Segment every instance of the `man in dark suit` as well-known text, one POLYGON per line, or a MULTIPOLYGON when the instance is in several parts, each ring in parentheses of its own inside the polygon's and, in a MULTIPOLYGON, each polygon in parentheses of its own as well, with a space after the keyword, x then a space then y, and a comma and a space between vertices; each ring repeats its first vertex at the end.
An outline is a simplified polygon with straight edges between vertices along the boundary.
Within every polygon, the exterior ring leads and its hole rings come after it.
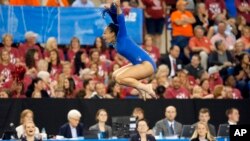
POLYGON ((176 121, 175 120, 176 114, 177 116, 176 108, 173 106, 167 106, 165 110, 165 116, 167 117, 161 120, 156 123, 154 128, 155 132, 155 135, 159 135, 161 132, 163 136, 171 136, 176 135, 180 136, 182 128, 182 124, 176 121))
POLYGON ((239 115, 239 110, 235 108, 231 108, 227 110, 226 111, 226 115, 228 118, 227 124, 232 125, 237 125, 239 121, 240 113, 239 115))
POLYGON ((169 76, 172 77, 176 75, 177 70, 183 69, 182 68, 182 61, 179 59, 178 59, 180 52, 180 48, 176 45, 172 46, 170 49, 170 53, 165 55, 161 57, 160 58, 158 62, 158 65, 164 64, 168 66, 169 70, 169 76))
POLYGON ((74 110, 70 110, 68 114, 68 121, 70 122, 66 123, 60 127, 59 132, 58 134, 65 137, 66 138, 73 138, 82 137, 83 135, 83 125, 84 124, 80 123, 81 114, 78 110, 72 109, 74 110))
POLYGON ((209 109, 205 108, 201 108, 199 112, 199 118, 198 116, 199 120, 197 123, 192 124, 194 125, 192 126, 196 126, 198 122, 200 122, 207 124, 211 135, 213 135, 215 138, 216 134, 216 131, 215 126, 209 123, 208 123, 210 119, 210 113, 209 109))

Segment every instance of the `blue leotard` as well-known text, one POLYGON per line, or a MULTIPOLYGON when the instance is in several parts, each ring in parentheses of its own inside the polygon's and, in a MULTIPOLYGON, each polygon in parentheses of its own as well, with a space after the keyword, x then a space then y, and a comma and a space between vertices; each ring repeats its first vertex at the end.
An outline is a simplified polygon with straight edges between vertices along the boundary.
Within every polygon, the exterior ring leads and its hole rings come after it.
POLYGON ((156 69, 156 65, 152 58, 150 57, 148 53, 139 46, 132 40, 128 37, 125 24, 125 19, 123 14, 119 14, 118 16, 117 14, 117 19, 119 27, 119 30, 117 35, 116 44, 115 49, 116 47, 117 52, 123 56, 128 60, 134 65, 141 64, 145 61, 148 61, 153 66, 154 70, 155 73, 156 69))

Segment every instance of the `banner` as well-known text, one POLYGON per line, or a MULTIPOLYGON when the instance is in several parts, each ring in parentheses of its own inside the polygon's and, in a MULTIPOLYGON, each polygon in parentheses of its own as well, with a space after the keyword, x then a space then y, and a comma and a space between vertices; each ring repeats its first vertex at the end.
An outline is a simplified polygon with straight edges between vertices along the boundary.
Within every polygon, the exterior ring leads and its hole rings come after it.
MULTIPOLYGON (((30 31, 36 32, 39 36, 38 38, 38 42, 45 43, 49 37, 56 37, 59 44, 69 44, 72 37, 75 36, 79 38, 82 45, 93 45, 94 41, 96 37, 101 36, 105 28, 111 21, 111 20, 107 14, 103 19, 102 14, 102 8, 76 8, 68 7, 70 8, 50 7, 33 7, 23 6, 19 7, 15 6, 0 6, 0 35, 7 33, 12 34, 14 38, 14 42, 22 42, 25 40, 24 37, 25 32, 30 31)), ((138 44, 142 44, 143 40, 142 37, 143 17, 143 13, 141 9, 131 9, 130 13, 126 17, 126 25, 129 36, 138 44)), ((1 37, 0 41, 2 41, 1 37)))

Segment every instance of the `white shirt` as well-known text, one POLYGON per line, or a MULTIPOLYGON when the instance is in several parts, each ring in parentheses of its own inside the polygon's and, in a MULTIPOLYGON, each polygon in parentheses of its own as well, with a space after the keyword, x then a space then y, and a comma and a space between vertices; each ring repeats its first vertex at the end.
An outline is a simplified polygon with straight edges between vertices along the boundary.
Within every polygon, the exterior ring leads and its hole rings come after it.
POLYGON ((172 124, 172 127, 174 131, 175 134, 174 125, 174 121, 172 121, 172 122, 168 120, 168 124, 170 128, 172 124))
POLYGON ((229 125, 236 125, 238 124, 230 121, 229 122, 228 120, 229 125))
POLYGON ((77 137, 77 132, 76 128, 75 128, 70 125, 71 132, 72 138, 77 138, 78 136, 77 137))
POLYGON ((174 67, 175 69, 174 64, 173 62, 175 61, 176 64, 176 59, 174 58, 170 55, 169 55, 171 67, 170 75, 168 76, 172 77, 175 76, 176 73, 174 67))
MULTIPOLYGON (((18 138, 22 137, 21 136, 25 134, 24 126, 22 125, 18 125, 20 126, 16 127, 16 130, 18 138)), ((38 135, 39 134, 39 130, 36 126, 35 128, 35 135, 38 135)))

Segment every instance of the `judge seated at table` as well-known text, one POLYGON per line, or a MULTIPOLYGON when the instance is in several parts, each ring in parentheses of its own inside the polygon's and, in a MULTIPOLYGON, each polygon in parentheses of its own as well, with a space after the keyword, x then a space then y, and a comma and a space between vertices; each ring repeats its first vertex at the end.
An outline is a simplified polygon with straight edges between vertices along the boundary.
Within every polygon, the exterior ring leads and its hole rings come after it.
POLYGON ((83 137, 83 125, 84 124, 80 123, 81 113, 77 110, 73 109, 68 112, 68 121, 70 122, 66 123, 60 127, 58 135, 63 136, 66 138, 74 138, 83 137))

